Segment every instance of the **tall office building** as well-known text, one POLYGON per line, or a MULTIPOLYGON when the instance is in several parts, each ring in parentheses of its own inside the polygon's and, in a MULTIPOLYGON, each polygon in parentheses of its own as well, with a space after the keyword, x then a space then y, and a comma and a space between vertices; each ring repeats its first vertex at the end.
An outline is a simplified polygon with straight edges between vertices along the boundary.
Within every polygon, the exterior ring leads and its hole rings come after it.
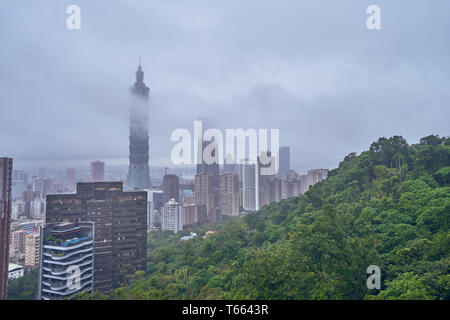
POLYGON ((290 148, 286 146, 279 148, 279 169, 278 171, 279 175, 283 174, 289 171, 290 169, 290 148))
POLYGON ((127 179, 127 185, 129 189, 140 190, 151 187, 149 164, 149 118, 148 103, 149 89, 143 81, 144 77, 144 73, 142 69, 140 62, 136 74, 136 81, 131 89, 133 101, 130 111, 130 130, 129 161, 130 161, 127 179))
POLYGON ((259 201, 258 200, 259 196, 258 191, 256 165, 247 163, 243 165, 243 206, 244 210, 249 211, 253 211, 258 210, 259 201))
POLYGON ((76 180, 76 170, 73 168, 68 168, 66 172, 66 180, 67 184, 71 186, 75 184, 76 180))
POLYGON ((213 175, 208 173, 204 173, 198 174, 195 177, 194 192, 196 204, 201 205, 205 205, 207 216, 207 222, 213 222, 217 221, 217 213, 216 209, 214 205, 213 184, 213 175))
POLYGON ((105 167, 105 163, 101 161, 95 161, 91 162, 91 181, 94 182, 100 182, 104 181, 104 175, 105 167))
POLYGON ((13 159, 9 158, 0 158, 0 300, 6 300, 7 298, 8 277, 9 255, 10 222, 11 212, 12 175, 13 159))
POLYGON ((175 199, 176 202, 179 202, 179 188, 180 190, 179 178, 177 175, 173 174, 165 174, 163 178, 163 202, 166 203, 171 199, 175 199))
POLYGON ((94 252, 94 289, 104 293, 108 293, 120 286, 121 283, 126 283, 132 278, 136 271, 146 271, 147 229, 147 191, 136 191, 124 192, 122 182, 98 182, 96 183, 77 183, 77 194, 69 194, 47 195, 46 223, 91 221, 95 223, 94 252))
POLYGON ((222 215, 235 216, 239 215, 239 192, 238 175, 234 173, 226 173, 220 176, 219 185, 219 191, 220 213, 222 215))
POLYGON ((39 269, 38 300, 55 300, 70 299, 74 294, 85 291, 92 293, 94 281, 94 233, 95 227, 93 222, 80 222, 78 223, 60 223, 48 224, 43 227, 40 237, 42 238, 42 248, 40 258, 41 263, 39 269))
POLYGON ((164 206, 162 216, 162 231, 172 231, 176 233, 183 230, 183 226, 182 215, 179 203, 174 200, 176 199, 170 199, 164 206))

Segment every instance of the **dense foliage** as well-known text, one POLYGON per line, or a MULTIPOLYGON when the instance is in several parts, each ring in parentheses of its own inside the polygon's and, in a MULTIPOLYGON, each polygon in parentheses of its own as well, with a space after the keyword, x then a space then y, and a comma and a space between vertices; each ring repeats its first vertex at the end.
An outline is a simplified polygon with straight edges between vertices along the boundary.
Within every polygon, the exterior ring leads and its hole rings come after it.
POLYGON ((180 236, 167 233, 151 233, 149 241, 149 260, 147 273, 138 272, 133 283, 115 290, 112 295, 78 295, 77 298, 94 299, 348 299, 450 299, 449 219, 450 211, 450 138, 431 136, 421 139, 419 144, 409 145, 401 136, 381 138, 360 155, 350 154, 329 175, 327 179, 315 185, 304 195, 267 206, 258 211, 219 227, 216 233, 204 238, 200 236, 184 242, 179 240, 180 236), (381 267, 382 290, 367 290, 367 268, 370 264, 381 267))
POLYGON ((32 300, 36 299, 37 294, 38 280, 38 270, 34 270, 28 273, 27 273, 22 277, 18 279, 10 279, 8 282, 8 300, 32 300))

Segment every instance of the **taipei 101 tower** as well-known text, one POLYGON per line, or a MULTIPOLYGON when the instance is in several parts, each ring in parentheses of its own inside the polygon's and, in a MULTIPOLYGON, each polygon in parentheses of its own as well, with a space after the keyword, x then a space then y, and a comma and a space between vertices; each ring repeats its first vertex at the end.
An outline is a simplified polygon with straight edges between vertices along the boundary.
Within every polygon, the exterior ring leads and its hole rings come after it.
POLYGON ((130 129, 129 162, 130 160, 127 182, 128 189, 135 190, 140 190, 151 187, 149 165, 149 116, 148 103, 149 89, 143 81, 144 75, 140 61, 136 75, 136 81, 131 88, 132 94, 132 102, 130 110, 130 129))

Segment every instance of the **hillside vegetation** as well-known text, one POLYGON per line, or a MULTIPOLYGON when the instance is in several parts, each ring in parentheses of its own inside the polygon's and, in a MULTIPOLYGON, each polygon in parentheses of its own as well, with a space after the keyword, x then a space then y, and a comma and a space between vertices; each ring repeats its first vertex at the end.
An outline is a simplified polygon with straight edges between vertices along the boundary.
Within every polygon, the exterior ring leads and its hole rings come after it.
POLYGON ((346 156, 336 169, 330 171, 327 179, 313 186, 304 195, 272 204, 241 219, 221 224, 214 235, 200 236, 185 242, 179 241, 180 236, 167 233, 151 233, 149 240, 149 259, 147 273, 138 272, 133 283, 115 290, 111 296, 79 294, 77 299, 450 299, 449 219, 450 213, 450 138, 428 136, 415 145, 409 145, 400 135, 389 138, 381 138, 370 146, 369 150, 358 155, 353 153, 346 156), (367 290, 367 268, 372 264, 381 268, 382 290, 367 290))

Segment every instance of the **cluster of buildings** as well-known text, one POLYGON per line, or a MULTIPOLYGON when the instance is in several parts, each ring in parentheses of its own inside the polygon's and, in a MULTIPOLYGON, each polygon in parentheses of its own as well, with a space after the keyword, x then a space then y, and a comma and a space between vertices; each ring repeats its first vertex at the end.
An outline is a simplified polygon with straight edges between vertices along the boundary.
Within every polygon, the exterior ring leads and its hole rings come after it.
MULTIPOLYGON (((149 164, 148 101, 149 89, 143 81, 144 75, 140 64, 136 73, 136 81, 131 89, 133 100, 130 115, 130 136, 128 173, 123 183, 122 178, 109 181, 105 174, 105 163, 101 161, 91 161, 89 176, 77 176, 76 168, 68 168, 65 174, 50 177, 44 169, 38 169, 38 173, 30 178, 25 170, 13 170, 13 159, 0 157, 0 300, 7 297, 8 278, 15 279, 32 270, 37 270, 39 275, 38 300, 70 299, 75 293, 97 291, 107 294, 131 280, 137 271, 147 271, 147 235, 149 231, 159 230, 176 232, 203 224, 220 221, 226 216, 240 216, 256 210, 268 204, 304 193, 311 185, 325 178, 328 174, 326 169, 312 170, 302 176, 291 170, 289 147, 282 147, 279 151, 279 171, 271 175, 262 174, 264 167, 258 159, 257 164, 251 164, 244 159, 239 165, 231 164, 224 165, 201 163, 197 165, 195 175, 187 178, 165 171, 161 183, 157 186, 151 182, 149 164)), ((192 233, 181 240, 193 239, 197 234, 192 233)), ((202 152, 207 146, 208 142, 202 142, 202 152)))
POLYGON ((203 224, 222 220, 224 216, 240 216, 260 209, 265 205, 302 194, 307 191, 310 186, 326 178, 328 169, 315 169, 301 175, 290 169, 290 152, 289 147, 280 147, 279 171, 271 175, 262 174, 262 165, 258 158, 258 164, 251 164, 245 163, 237 165, 226 164, 221 169, 219 164, 199 164, 193 180, 182 182, 180 177, 174 174, 165 173, 160 188, 148 189, 148 225, 151 230, 157 230, 178 232, 186 228, 191 228, 203 224))

